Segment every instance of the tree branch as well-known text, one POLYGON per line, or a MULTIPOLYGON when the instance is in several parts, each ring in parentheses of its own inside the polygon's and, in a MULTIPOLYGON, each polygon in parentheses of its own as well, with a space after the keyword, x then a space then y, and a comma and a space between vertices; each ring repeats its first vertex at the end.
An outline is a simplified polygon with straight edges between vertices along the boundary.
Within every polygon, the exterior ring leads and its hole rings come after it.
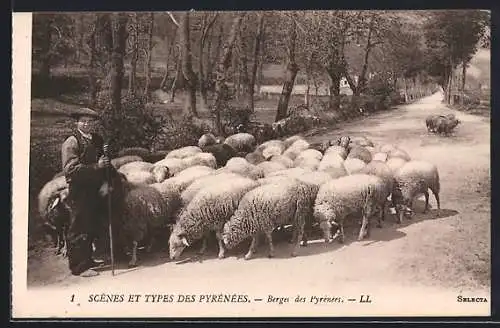
POLYGON ((168 16, 170 17, 172 21, 176 26, 177 27, 181 26, 179 24, 173 15, 170 11, 167 11, 168 16))

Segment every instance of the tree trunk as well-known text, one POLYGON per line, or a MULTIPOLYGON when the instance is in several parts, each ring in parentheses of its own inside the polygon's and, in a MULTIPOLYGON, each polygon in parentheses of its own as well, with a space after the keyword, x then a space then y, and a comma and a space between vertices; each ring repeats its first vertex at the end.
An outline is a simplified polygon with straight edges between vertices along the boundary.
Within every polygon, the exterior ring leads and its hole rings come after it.
POLYGON ((98 26, 99 20, 97 14, 91 27, 92 29, 87 43, 90 49, 89 58, 89 91, 90 95, 89 104, 92 108, 96 106, 98 89, 97 86, 97 52, 96 47, 98 26))
POLYGON ((207 105, 207 101, 206 84, 204 70, 204 50, 206 37, 206 33, 205 29, 207 24, 207 18, 206 14, 203 14, 202 22, 201 35, 198 51, 198 75, 199 85, 201 97, 201 108, 206 110, 207 105))
MULTIPOLYGON (((237 58, 237 54, 233 56, 232 61, 233 81, 235 99, 239 101, 240 89, 239 91, 240 86, 240 82, 239 65, 237 58)), ((237 49, 235 49, 235 52, 237 52, 237 49)))
POLYGON ((364 92, 365 91, 367 79, 366 78, 368 67, 369 56, 373 48, 373 44, 371 43, 371 39, 373 31, 373 17, 370 23, 367 39, 367 44, 365 48, 365 52, 363 64, 361 72, 359 77, 358 80, 356 91, 356 95, 358 95, 364 92))
POLYGON ((137 64, 139 55, 139 30, 138 32, 139 27, 137 17, 137 13, 132 13, 132 24, 133 46, 132 55, 130 64, 131 68, 129 75, 128 91, 129 95, 134 96, 136 89, 137 64))
POLYGON ((182 73, 184 81, 185 103, 184 109, 186 113, 191 114, 196 117, 198 116, 196 109, 196 79, 192 68, 191 47, 190 42, 189 11, 182 14, 180 26, 181 29, 180 40, 182 59, 182 73))
POLYGON ((182 58, 180 49, 179 49, 177 58, 176 63, 176 73, 173 80, 171 88, 171 97, 170 101, 172 104, 175 100, 175 96, 177 89, 178 89, 184 85, 184 81, 182 71, 182 58))
POLYGON ((170 42, 165 41, 166 45, 167 43, 169 44, 168 49, 167 56, 165 62, 165 72, 159 87, 161 90, 165 90, 168 79, 169 73, 169 65, 170 57, 172 53, 174 47, 175 37, 173 37, 170 42))
POLYGON ((243 94, 244 98, 243 104, 249 108, 250 108, 250 103, 248 97, 249 91, 248 91, 250 80, 248 74, 248 70, 247 49, 243 37, 245 34, 246 28, 242 27, 240 34, 238 46, 239 62, 239 81, 240 89, 239 95, 243 94))
POLYGON ((207 84, 211 84, 213 78, 214 72, 214 68, 217 64, 220 56, 220 52, 223 46, 223 43, 224 27, 222 23, 219 26, 219 32, 217 38, 217 45, 215 51, 214 57, 213 58, 209 60, 207 67, 207 74, 206 72, 207 80, 207 84))
POLYGON ((39 73, 40 79, 46 83, 50 78, 51 63, 50 60, 50 51, 52 42, 51 38, 52 30, 53 19, 52 15, 44 15, 45 17, 43 27, 43 36, 44 36, 40 51, 41 65, 39 73))
POLYGON ((329 89, 329 109, 332 110, 338 111, 340 107, 340 90, 341 74, 337 71, 333 70, 328 70, 328 73, 331 81, 329 89))
POLYGON ((146 64, 146 70, 145 74, 146 76, 146 80, 144 92, 144 97, 146 102, 150 101, 150 96, 151 74, 151 63, 152 59, 153 41, 154 18, 154 13, 150 13, 149 17, 148 32, 148 46, 146 64))
POLYGON ((462 73, 461 90, 461 105, 465 104, 464 103, 465 90, 466 80, 467 65, 465 61, 465 59, 462 63, 462 73))
POLYGON ((258 24, 257 31, 255 38, 253 56, 253 64, 248 87, 247 92, 248 90, 248 103, 251 111, 254 112, 254 94, 258 68, 261 64, 262 60, 259 60, 259 55, 264 29, 264 13, 260 13, 258 20, 258 24))
POLYGON ((238 30, 244 15, 239 13, 233 20, 232 26, 227 40, 223 48, 222 56, 219 58, 217 68, 215 89, 216 95, 215 94, 214 108, 216 132, 220 136, 222 133, 221 110, 227 98, 226 73, 229 67, 233 48, 235 43, 238 30))
POLYGON ((286 69, 285 80, 283 86, 282 92, 279 99, 277 111, 275 121, 278 121, 286 117, 287 117, 288 108, 288 104, 290 99, 294 84, 296 76, 299 70, 299 68, 295 61, 295 46, 297 33, 296 28, 296 24, 295 20, 291 19, 290 34, 289 42, 288 47, 288 61, 286 69))
POLYGON ((308 108, 309 108, 310 102, 310 89, 311 81, 309 69, 306 73, 306 88, 304 96, 304 105, 308 108))
POLYGON ((82 54, 82 50, 84 49, 84 45, 85 41, 84 38, 86 26, 85 25, 85 14, 79 14, 78 19, 78 46, 76 50, 75 56, 76 62, 80 64, 81 66, 82 54))
MULTIPOLYGON (((199 65, 198 69, 199 83, 201 98, 201 107, 206 110, 208 101, 207 88, 207 76, 204 71, 206 71, 204 61, 205 57, 205 53, 204 51, 206 42, 209 35, 211 29, 217 18, 217 14, 213 17, 211 21, 207 21, 207 16, 208 15, 204 14, 202 22, 202 32, 198 50, 199 54, 199 59, 198 63, 199 65)), ((210 48, 206 51, 210 52, 210 48)))
POLYGON ((257 92, 260 93, 260 91, 263 81, 264 78, 263 73, 263 66, 264 62, 265 46, 264 33, 262 34, 261 45, 261 49, 259 58, 259 62, 257 72, 257 78, 256 82, 257 86, 257 92))
POLYGON ((112 28, 113 44, 112 54, 111 77, 111 98, 112 108, 115 113, 121 113, 121 99, 122 85, 124 73, 124 59, 126 47, 127 32, 126 29, 128 16, 122 12, 114 16, 112 28))

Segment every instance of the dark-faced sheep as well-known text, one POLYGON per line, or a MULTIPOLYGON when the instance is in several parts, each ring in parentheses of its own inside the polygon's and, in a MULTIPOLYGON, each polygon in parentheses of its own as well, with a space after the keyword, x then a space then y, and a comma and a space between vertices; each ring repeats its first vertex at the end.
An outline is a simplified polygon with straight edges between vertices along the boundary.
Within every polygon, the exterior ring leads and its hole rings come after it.
POLYGON ((151 186, 134 186, 129 183, 123 174, 121 174, 112 180, 112 188, 110 189, 106 181, 101 187, 101 197, 109 197, 110 191, 113 196, 120 195, 116 203, 117 209, 121 215, 116 215, 119 217, 118 222, 114 223, 120 246, 131 245, 131 258, 128 266, 133 267, 137 265, 137 251, 139 243, 143 242, 147 244, 147 251, 151 249, 153 242, 160 235, 162 239, 164 235, 159 233, 168 231, 168 209, 161 193, 151 186))

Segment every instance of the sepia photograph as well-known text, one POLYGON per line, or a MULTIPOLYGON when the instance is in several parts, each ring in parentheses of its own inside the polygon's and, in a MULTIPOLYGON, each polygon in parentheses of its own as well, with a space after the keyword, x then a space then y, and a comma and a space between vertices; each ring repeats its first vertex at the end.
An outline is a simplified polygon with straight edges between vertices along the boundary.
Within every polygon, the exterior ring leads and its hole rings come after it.
POLYGON ((448 316, 489 316, 491 303, 490 38, 490 10, 306 10, 284 11, 190 11, 138 12, 51 12, 13 13, 13 117, 12 318, 146 318, 363 317, 448 316))

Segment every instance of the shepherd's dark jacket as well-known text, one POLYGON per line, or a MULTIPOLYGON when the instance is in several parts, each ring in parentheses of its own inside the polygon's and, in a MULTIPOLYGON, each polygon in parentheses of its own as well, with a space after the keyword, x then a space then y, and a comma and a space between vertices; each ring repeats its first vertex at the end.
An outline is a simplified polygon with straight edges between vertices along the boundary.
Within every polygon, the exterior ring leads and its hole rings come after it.
POLYGON ((88 139, 82 135, 78 130, 73 135, 68 137, 64 142, 62 146, 62 168, 68 184, 74 183, 80 185, 90 185, 94 182, 97 169, 97 164, 98 160, 103 154, 103 139, 97 134, 91 134, 93 139, 88 139))
POLYGON ((86 269, 85 264, 91 255, 91 242, 99 235, 103 225, 104 204, 99 195, 99 188, 105 180, 105 169, 98 168, 97 164, 98 160, 103 154, 103 140, 98 134, 93 134, 91 139, 85 138, 78 130, 73 135, 68 137, 64 142, 61 148, 63 172, 69 187, 68 201, 70 209, 70 226, 68 230, 68 257, 71 271, 76 274, 86 269))

